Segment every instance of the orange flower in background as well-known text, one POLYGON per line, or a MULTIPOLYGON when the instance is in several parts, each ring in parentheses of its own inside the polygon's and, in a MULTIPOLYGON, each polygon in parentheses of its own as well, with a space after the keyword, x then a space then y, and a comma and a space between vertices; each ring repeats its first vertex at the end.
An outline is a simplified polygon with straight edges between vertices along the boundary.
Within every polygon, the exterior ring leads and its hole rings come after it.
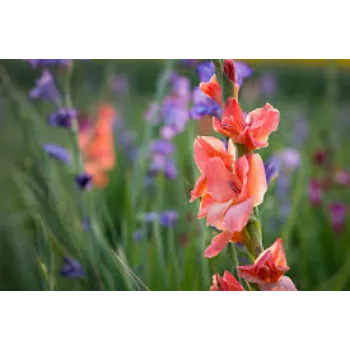
POLYGON ((98 109, 98 116, 97 121, 93 124, 87 121, 81 120, 79 135, 79 143, 82 154, 86 173, 92 176, 93 184, 97 187, 105 187, 108 183, 108 177, 106 173, 114 167, 115 163, 115 155, 114 146, 113 127, 114 119, 117 113, 111 105, 107 104, 101 104, 98 109))
POLYGON ((268 139, 271 133, 278 129, 279 121, 279 111, 268 104, 263 107, 250 112, 246 118, 243 113, 239 104, 236 99, 230 97, 225 105, 221 122, 218 118, 213 117, 213 126, 214 130, 230 138, 236 143, 245 145, 250 151, 268 146, 268 139))
POLYGON ((223 277, 222 277, 218 274, 213 275, 212 284, 210 291, 244 291, 244 288, 243 288, 232 274, 227 271, 225 271, 223 277))
POLYGON ((206 170, 207 182, 207 196, 202 200, 199 218, 207 217, 207 225, 215 227, 223 232, 215 237, 210 245, 205 252, 205 257, 210 258, 217 256, 227 245, 230 242, 240 242, 244 244, 242 232, 245 228, 249 219, 253 212, 253 208, 261 204, 267 189, 265 171, 261 157, 257 154, 250 154, 241 157, 235 161, 231 171, 225 168, 222 161, 217 158, 209 159, 206 170))
POLYGON ((238 271, 239 275, 247 281, 253 283, 260 285, 270 285, 269 287, 272 288, 277 287, 271 285, 280 281, 282 277, 289 269, 286 260, 285 253, 283 247, 282 240, 278 239, 271 247, 266 250, 258 257, 253 265, 248 266, 244 266, 238 267, 238 271))
POLYGON ((222 105, 223 101, 222 90, 220 85, 215 74, 213 76, 210 81, 206 83, 204 82, 201 83, 200 86, 201 91, 213 99, 220 105, 222 105))

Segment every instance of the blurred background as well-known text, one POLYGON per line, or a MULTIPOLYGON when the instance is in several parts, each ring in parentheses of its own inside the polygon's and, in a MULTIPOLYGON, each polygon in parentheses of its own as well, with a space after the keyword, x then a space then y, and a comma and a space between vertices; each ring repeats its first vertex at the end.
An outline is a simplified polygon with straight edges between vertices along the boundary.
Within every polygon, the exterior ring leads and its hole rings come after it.
MULTIPOLYGON (((228 252, 210 261, 205 260, 202 253, 212 237, 204 222, 196 219, 198 204, 189 204, 190 193, 198 175, 193 159, 193 142, 197 134, 212 134, 210 118, 193 112, 196 105, 193 92, 200 82, 197 67, 204 60, 81 60, 68 67, 49 66, 62 99, 76 109, 78 114, 92 123, 101 116, 101 106, 114 106, 116 120, 113 126, 113 147, 116 161, 108 170, 108 179, 101 185, 88 190, 76 188, 73 170, 47 153, 46 145, 59 145, 73 152, 72 135, 67 129, 48 124, 48 117, 56 111, 55 104, 28 96, 43 72, 43 67, 33 67, 24 60, 1 60, 0 65, 0 192, 0 290, 209 290, 212 273, 233 269, 232 258, 228 252), (175 117, 177 128, 168 151, 152 142, 172 133, 168 127, 175 117), (181 89, 182 102, 169 112, 167 102, 174 89, 181 89)), ((280 129, 270 137, 270 147, 259 152, 265 161, 278 164, 278 176, 271 184, 261 209, 263 223, 264 245, 269 247, 279 236, 283 239, 290 270, 288 274, 300 290, 350 290, 350 228, 349 224, 350 184, 350 104, 350 60, 240 60, 254 69, 251 77, 245 80, 241 90, 240 101, 245 111, 250 111, 268 102, 281 111, 280 129)), ((244 263, 244 254, 237 245, 238 260, 244 263)))

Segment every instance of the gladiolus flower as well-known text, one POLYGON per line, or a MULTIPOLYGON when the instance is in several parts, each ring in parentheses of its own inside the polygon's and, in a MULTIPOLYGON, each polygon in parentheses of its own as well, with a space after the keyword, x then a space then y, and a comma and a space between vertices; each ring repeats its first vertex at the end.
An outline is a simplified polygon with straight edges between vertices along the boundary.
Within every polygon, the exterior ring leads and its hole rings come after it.
POLYGON ((267 104, 262 108, 257 109, 248 114, 246 119, 236 99, 229 98, 224 108, 222 120, 213 117, 213 126, 214 130, 232 139, 236 143, 245 145, 250 151, 268 146, 268 138, 271 133, 277 130, 279 123, 279 111, 274 108, 269 104, 267 104))
POLYGON ((212 284, 210 291, 244 291, 244 289, 239 283, 233 275, 227 271, 225 271, 223 277, 222 277, 218 274, 213 275, 212 284))
POLYGON ((272 284, 278 282, 281 278, 289 269, 286 260, 285 254, 282 243, 282 239, 278 239, 272 246, 260 254, 253 265, 248 266, 244 266, 238 267, 238 272, 240 276, 249 282, 259 284, 257 285, 272 284))
POLYGON ((113 125, 116 112, 111 105, 104 104, 99 107, 98 114, 98 121, 93 125, 87 123, 81 126, 79 134, 79 142, 83 157, 86 174, 91 175, 93 184, 98 187, 103 187, 107 185, 108 179, 105 172, 112 169, 115 164, 114 144, 113 135, 113 125))
POLYGON ((242 237, 241 233, 246 226, 255 206, 260 205, 267 190, 267 186, 264 166, 261 157, 257 154, 250 154, 235 160, 233 146, 230 141, 226 152, 224 143, 212 137, 198 137, 195 142, 195 161, 201 173, 195 188, 192 192, 191 202, 200 197, 202 198, 198 218, 207 218, 207 226, 212 226, 224 232, 215 237, 213 241, 204 254, 208 258, 214 257, 222 251, 230 241, 235 242, 242 242, 242 237))

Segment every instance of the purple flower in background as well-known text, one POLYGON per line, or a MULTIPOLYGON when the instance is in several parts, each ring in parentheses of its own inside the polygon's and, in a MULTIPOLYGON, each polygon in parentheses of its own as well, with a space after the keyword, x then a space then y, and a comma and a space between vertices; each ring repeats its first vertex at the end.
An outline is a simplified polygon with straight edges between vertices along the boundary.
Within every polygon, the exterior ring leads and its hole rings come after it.
POLYGON ((153 156, 154 155, 158 154, 166 156, 171 154, 174 153, 175 149, 175 148, 174 144, 168 141, 164 140, 156 140, 152 142, 150 146, 150 152, 153 156))
POLYGON ((264 163, 266 178, 266 179, 268 186, 278 175, 278 166, 272 159, 264 163))
POLYGON ((158 221, 161 226, 168 227, 172 227, 175 225, 178 218, 178 214, 174 211, 172 210, 168 210, 170 211, 165 211, 160 213, 154 212, 145 213, 143 216, 143 220, 150 223, 158 221))
POLYGON ((210 60, 199 64, 197 67, 197 73, 199 77, 200 81, 205 82, 209 82, 212 77, 215 73, 215 67, 213 61, 210 60))
POLYGON ((145 232, 142 230, 138 230, 133 233, 133 238, 136 243, 141 242, 143 239, 145 235, 145 232))
POLYGON ((263 96, 267 98, 273 98, 277 93, 279 85, 277 77, 273 72, 266 72, 261 75, 260 80, 260 90, 263 96))
POLYGON ((85 272, 81 266, 79 262, 73 259, 65 257, 64 259, 63 266, 60 271, 60 275, 64 277, 72 279, 81 278, 85 276, 85 272))
POLYGON ((234 61, 235 65, 235 69, 237 78, 237 84, 241 86, 242 86, 243 83, 245 79, 250 78, 253 73, 254 72, 252 68, 247 64, 243 62, 239 61, 234 61))
POLYGON ((346 218, 348 209, 346 204, 339 202, 334 202, 330 204, 328 209, 329 211, 330 216, 333 229, 336 233, 341 233, 345 231, 346 222, 346 218))
POLYGON ((119 75, 115 76, 112 82, 112 88, 115 93, 122 96, 125 96, 129 94, 129 89, 130 89, 129 85, 129 81, 127 77, 123 75, 119 75))
POLYGON ((145 114, 145 120, 150 122, 153 124, 158 124, 161 120, 160 113, 160 109, 158 105, 154 103, 151 103, 148 108, 148 109, 145 114))
POLYGON ((43 147, 46 153, 51 157, 61 161, 67 164, 70 164, 71 162, 71 156, 69 152, 63 147, 55 144, 45 144, 43 147))
POLYGON ((217 117, 221 116, 222 112, 222 109, 220 105, 215 101, 209 97, 207 96, 206 96, 198 87, 194 89, 192 96, 193 102, 193 106, 191 110, 191 118, 195 120, 198 120, 206 116, 213 116, 217 117))
POLYGON ((297 169, 300 165, 301 161, 301 157, 299 152, 295 149, 291 148, 287 148, 277 153, 276 157, 278 158, 280 163, 280 167, 284 170, 289 171, 293 171, 297 169))
POLYGON ((82 222, 82 228, 87 232, 91 232, 92 230, 91 223, 90 225, 90 220, 88 218, 84 218, 82 222))
POLYGON ((36 85, 30 92, 29 96, 33 99, 40 99, 52 101, 59 105, 60 101, 60 96, 58 91, 55 85, 53 78, 51 74, 48 70, 44 70, 42 73, 41 77, 37 80, 36 85))
POLYGON ((294 126, 294 144, 298 147, 302 147, 305 143, 307 139, 309 134, 309 130, 307 120, 303 117, 301 116, 296 119, 294 126))
POLYGON ((79 174, 75 179, 76 183, 81 190, 85 190, 91 188, 92 184, 92 176, 88 174, 84 173, 83 174, 79 174))
POLYGON ((316 179, 311 179, 309 185, 309 198, 311 202, 312 205, 316 207, 320 205, 323 193, 322 188, 322 184, 316 179))
POLYGON ((150 175, 156 176, 157 174, 162 173, 167 177, 172 180, 176 178, 177 174, 177 169, 174 160, 170 158, 167 156, 161 154, 157 154, 152 156, 152 160, 150 168, 150 175))
POLYGON ((63 108, 64 107, 60 108, 55 112, 51 114, 50 114, 48 119, 51 126, 66 128, 71 128, 72 124, 72 119, 77 117, 77 112, 75 109, 63 108))
POLYGON ((160 225, 171 228, 172 227, 174 227, 176 223, 178 218, 178 213, 177 215, 176 211, 166 211, 160 214, 160 225))

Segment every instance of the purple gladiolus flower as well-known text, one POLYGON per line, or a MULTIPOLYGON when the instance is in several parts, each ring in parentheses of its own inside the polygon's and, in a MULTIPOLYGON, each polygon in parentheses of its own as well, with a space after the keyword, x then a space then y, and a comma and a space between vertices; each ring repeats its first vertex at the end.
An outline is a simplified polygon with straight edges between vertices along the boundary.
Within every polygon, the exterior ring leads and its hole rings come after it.
POLYGON ((76 183, 80 189, 84 190, 89 189, 92 185, 92 176, 88 174, 84 173, 79 175, 75 178, 76 183))
POLYGON ((40 99, 52 101, 59 105, 60 102, 60 96, 58 91, 54 83, 54 82, 53 78, 51 74, 48 70, 44 70, 40 78, 37 80, 36 85, 30 92, 29 96, 33 99, 40 99))
POLYGON ((328 209, 329 211, 330 216, 333 229, 336 233, 341 233, 345 231, 346 222, 346 218, 348 210, 347 205, 343 203, 339 202, 334 202, 330 204, 328 209))
POLYGON ((71 162, 71 156, 69 152, 63 147, 55 144, 45 144, 43 147, 46 153, 50 156, 67 164, 70 164, 71 162))
POLYGON ((278 175, 278 167, 276 163, 272 160, 270 160, 264 163, 266 178, 266 179, 268 186, 278 175))
POLYGON ((175 179, 177 175, 177 169, 174 160, 163 155, 159 154, 158 155, 154 155, 152 158, 152 162, 150 168, 150 175, 156 175, 160 173, 162 173, 167 177, 170 179, 175 179))
POLYGON ((168 141, 164 140, 156 140, 152 142, 150 146, 150 150, 151 154, 160 154, 166 156, 171 154, 174 153, 175 149, 175 148, 174 144, 168 141))
POLYGON ((71 128, 72 124, 72 119, 77 117, 77 112, 75 109, 63 108, 64 107, 60 108, 55 112, 49 115, 49 124, 52 126, 66 128, 71 128))
POLYGON ((178 218, 178 214, 174 211, 170 210, 169 211, 165 211, 161 213, 154 212, 150 212, 143 215, 143 220, 147 222, 152 222, 159 221, 160 226, 168 227, 172 227, 175 225, 178 218))
POLYGON ((215 66, 213 62, 214 61, 207 61, 202 63, 197 66, 197 73, 199 77, 200 81, 205 82, 209 82, 212 77, 215 73, 215 66))
POLYGON ((154 103, 153 103, 149 105, 148 109, 145 114, 145 119, 153 124, 157 124, 161 121, 160 112, 159 114, 160 109, 158 105, 154 103))
POLYGON ((160 214, 160 225, 167 227, 174 227, 178 218, 178 214, 174 211, 166 211, 160 214))
POLYGON ((252 68, 247 64, 243 62, 239 61, 234 61, 235 65, 235 69, 237 78, 237 84, 241 86, 243 84, 244 80, 250 77, 253 73, 254 72, 252 68))
POLYGON ((280 166, 284 169, 288 171, 293 171, 297 169, 300 165, 301 159, 300 153, 296 150, 292 148, 287 148, 276 154, 277 158, 279 158, 280 166))
POLYGON ((67 278, 73 279, 77 278, 81 278, 85 276, 85 272, 81 266, 79 262, 73 259, 65 257, 64 260, 63 266, 60 272, 60 275, 67 278))

